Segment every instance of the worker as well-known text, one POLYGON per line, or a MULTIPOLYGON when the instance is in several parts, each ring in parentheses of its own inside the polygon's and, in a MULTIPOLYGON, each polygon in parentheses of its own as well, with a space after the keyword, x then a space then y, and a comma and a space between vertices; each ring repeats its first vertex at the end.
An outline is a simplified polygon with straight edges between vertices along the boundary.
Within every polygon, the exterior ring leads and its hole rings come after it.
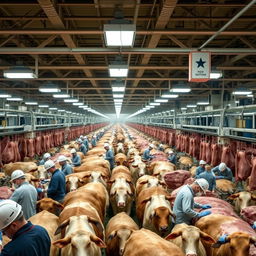
POLYGON ((61 171, 63 172, 65 176, 70 174, 73 173, 73 169, 71 165, 67 163, 67 159, 64 155, 60 155, 58 158, 58 161, 61 167, 61 171))
POLYGON ((168 152, 168 158, 169 162, 173 163, 175 166, 177 163, 177 158, 175 153, 171 150, 168 152))
POLYGON ((110 165, 110 166, 111 171, 114 167, 114 163, 115 165, 114 160, 114 156, 113 152, 110 148, 109 144, 107 143, 104 144, 104 148, 106 151, 105 157, 104 155, 105 160, 108 160, 110 165))
POLYGON ((214 167, 211 171, 216 175, 216 179, 226 179, 232 181, 233 179, 233 174, 230 168, 228 168, 224 162, 223 162, 218 165, 219 166, 214 167))
POLYGON ((83 153, 85 156, 87 152, 87 149, 83 143, 84 142, 80 139, 77 140, 79 141, 77 141, 79 145, 79 151, 83 153))
POLYGON ((10 199, 18 203, 22 206, 23 214, 24 212, 24 217, 27 219, 36 214, 37 193, 37 191, 35 187, 28 183, 25 179, 25 173, 21 170, 15 170, 11 175, 11 180, 16 188, 10 199))
POLYGON ((45 162, 50 159, 51 155, 50 153, 45 153, 43 156, 43 158, 39 163, 38 165, 44 165, 45 162))
POLYGON ((211 172, 211 168, 208 164, 206 167, 205 165, 205 171, 203 173, 199 174, 199 178, 203 178, 206 179, 209 184, 209 189, 207 190, 214 192, 215 192, 216 184, 216 178, 212 171, 211 172))
POLYGON ((205 171, 205 167, 206 163, 204 160, 200 160, 199 165, 196 169, 196 173, 195 178, 199 178, 199 175, 205 171))
POLYGON ((160 151, 164 152, 164 149, 163 144, 159 144, 158 149, 160 151))
POLYGON ((91 143, 92 147, 95 147, 97 143, 97 139, 95 138, 97 138, 95 134, 94 134, 91 140, 91 143))
POLYGON ((84 136, 83 139, 83 144, 85 145, 86 149, 87 152, 89 149, 89 142, 87 136, 84 136))
POLYGON ((81 159, 79 155, 77 154, 76 149, 72 148, 70 152, 71 152, 72 156, 71 161, 72 159, 72 165, 76 167, 80 166, 81 164, 81 159))
POLYGON ((51 241, 46 229, 38 225, 34 225, 29 221, 26 220, 23 213, 22 206, 11 200, 4 200, 0 202, 0 228, 6 236, 12 240, 3 247, 2 251, 0 251, 0 256, 16 256, 14 255, 23 256, 50 256, 50 251, 51 241))
POLYGON ((66 192, 66 181, 64 173, 62 172, 58 169, 56 169, 55 164, 52 160, 48 160, 44 165, 45 168, 47 172, 50 172, 52 176, 47 190, 47 196, 52 199, 61 203, 62 203, 66 192))
POLYGON ((204 211, 199 213, 199 212, 194 211, 194 208, 208 209, 211 208, 211 204, 199 204, 194 202, 194 196, 196 195, 200 195, 201 193, 205 193, 209 186, 208 182, 204 179, 203 178, 195 180, 191 185, 186 185, 181 188, 178 192, 176 198, 174 202, 173 212, 176 217, 175 222, 175 224, 185 223, 189 225, 192 224, 192 219, 195 218, 200 218, 208 215, 211 214, 211 211, 204 211))
POLYGON ((155 157, 154 156, 150 154, 150 152, 154 147, 153 143, 152 145, 151 143, 148 148, 144 151, 143 155, 143 159, 146 160, 151 160, 155 157))

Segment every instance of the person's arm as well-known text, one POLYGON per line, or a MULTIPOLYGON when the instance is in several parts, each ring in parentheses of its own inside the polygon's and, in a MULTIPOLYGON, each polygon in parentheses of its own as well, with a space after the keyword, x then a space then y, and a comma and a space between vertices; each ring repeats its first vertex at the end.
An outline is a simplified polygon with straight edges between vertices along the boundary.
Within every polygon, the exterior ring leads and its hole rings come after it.
POLYGON ((58 192, 58 185, 59 181, 58 177, 53 177, 51 180, 50 184, 47 191, 47 195, 48 197, 51 196, 56 195, 58 192))
POLYGON ((198 215, 198 213, 191 208, 191 197, 187 195, 185 195, 182 200, 182 209, 185 214, 192 218, 199 216, 198 215))
POLYGON ((232 181, 233 177, 233 176, 232 172, 230 168, 227 168, 227 176, 225 178, 231 181, 232 181))
POLYGON ((148 156, 147 151, 146 149, 143 153, 143 157, 146 161, 148 158, 148 156))
POLYGON ((214 192, 216 188, 216 179, 217 178, 213 177, 213 186, 212 191, 214 192))
POLYGON ((200 176, 199 171, 199 167, 197 167, 196 170, 195 178, 199 178, 199 174, 200 176))
POLYGON ((20 196, 20 191, 15 190, 12 195, 9 199, 15 201, 17 203, 18 203, 20 196))
POLYGON ((106 155, 106 158, 104 159, 108 160, 112 160, 114 157, 113 152, 112 151, 108 151, 106 155))
POLYGON ((81 163, 80 156, 77 155, 76 157, 72 159, 73 165, 75 166, 79 166, 81 163))
POLYGON ((66 171, 67 175, 68 175, 74 172, 73 171, 73 170, 71 166, 69 165, 68 165, 66 170, 68 171, 66 171))

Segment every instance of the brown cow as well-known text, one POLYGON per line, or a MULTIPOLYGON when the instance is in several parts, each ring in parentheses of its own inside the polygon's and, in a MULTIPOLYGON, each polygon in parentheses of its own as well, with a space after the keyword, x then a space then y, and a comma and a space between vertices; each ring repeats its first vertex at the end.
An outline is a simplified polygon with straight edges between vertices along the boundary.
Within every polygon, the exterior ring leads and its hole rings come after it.
POLYGON ((25 173, 31 172, 32 173, 38 170, 38 166, 33 162, 17 162, 13 163, 5 164, 3 167, 3 171, 7 176, 11 176, 12 172, 16 170, 21 170, 25 173))
POLYGON ((106 228, 106 241, 107 247, 106 251, 107 255, 111 256, 114 255, 122 255, 123 253, 124 247, 126 242, 130 236, 132 232, 132 231, 137 230, 139 229, 138 225, 134 222, 132 218, 122 211, 110 219, 106 228))
POLYGON ((127 165, 127 157, 126 155, 122 153, 119 153, 115 155, 115 161, 117 166, 122 165, 127 165))
POLYGON ((169 162, 163 161, 156 161, 151 163, 150 164, 148 169, 148 173, 151 175, 155 176, 159 176, 160 180, 162 180, 165 173, 170 172, 175 170, 175 165, 169 162))
POLYGON ((37 212, 40 212, 45 210, 49 212, 57 215, 58 212, 63 209, 63 205, 56 201, 50 198, 44 198, 40 200, 38 200, 36 205, 37 209, 37 212))

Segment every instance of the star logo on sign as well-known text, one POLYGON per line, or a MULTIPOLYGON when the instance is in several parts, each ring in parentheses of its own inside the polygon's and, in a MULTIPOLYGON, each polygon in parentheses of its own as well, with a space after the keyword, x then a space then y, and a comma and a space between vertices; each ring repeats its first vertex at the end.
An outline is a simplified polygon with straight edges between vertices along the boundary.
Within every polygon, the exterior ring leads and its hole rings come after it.
POLYGON ((206 61, 203 61, 201 57, 198 62, 197 60, 196 62, 198 66, 197 67, 197 68, 201 67, 204 68, 204 65, 206 61))

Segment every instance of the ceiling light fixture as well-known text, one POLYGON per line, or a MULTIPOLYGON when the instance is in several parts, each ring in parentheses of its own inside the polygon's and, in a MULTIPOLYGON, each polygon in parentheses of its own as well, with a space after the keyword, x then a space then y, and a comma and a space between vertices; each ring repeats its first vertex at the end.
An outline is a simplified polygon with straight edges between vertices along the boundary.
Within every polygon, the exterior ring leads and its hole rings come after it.
POLYGON ((190 108, 194 108, 198 106, 195 104, 189 104, 185 107, 190 108))
POLYGON ((160 106, 162 104, 160 103, 152 102, 150 103, 149 104, 149 105, 154 106, 160 106))
POLYGON ((28 101, 30 100, 26 101, 25 100, 25 105, 38 105, 38 102, 32 101, 28 101))
POLYGON ((167 103, 168 101, 168 99, 156 99, 155 102, 160 103, 167 103))
POLYGON ((3 76, 6 78, 17 79, 31 79, 36 78, 36 74, 29 68, 21 65, 22 66, 17 66, 13 67, 8 70, 4 70, 3 72, 3 76))
POLYGON ((186 84, 182 83, 178 83, 178 84, 172 86, 172 89, 171 87, 170 92, 177 93, 187 93, 191 91, 191 88, 186 84))
POLYGON ((9 97, 5 100, 10 101, 23 101, 23 98, 14 96, 10 97, 9 97))
POLYGON ((76 102, 72 104, 75 106, 82 106, 84 104, 80 102, 76 102))
POLYGON ((79 100, 75 98, 67 98, 69 99, 64 99, 64 102, 69 103, 77 103, 79 100))
POLYGON ((0 91, 0 98, 7 98, 11 97, 11 94, 9 94, 3 91, 0 91))
POLYGON ((50 106, 46 104, 39 104, 38 107, 41 108, 48 108, 50 106))
POLYGON ((128 65, 122 60, 122 56, 121 55, 117 55, 119 56, 116 56, 114 62, 110 65, 108 66, 109 70, 110 77, 127 77, 128 73, 128 65))
POLYGON ((252 91, 246 88, 236 88, 238 89, 234 89, 236 90, 231 93, 234 95, 243 95, 241 96, 246 95, 252 94, 252 91))
POLYGON ((217 79, 221 78, 223 74, 222 75, 222 71, 218 70, 214 70, 210 72, 210 79, 217 79))
POLYGON ((71 96, 69 94, 61 92, 53 94, 53 97, 56 98, 68 98, 71 96))
POLYGON ((124 96, 124 94, 113 94, 113 98, 123 98, 124 96))
POLYGON ((162 98, 176 98, 180 96, 177 94, 172 94, 169 93, 161 95, 162 98))
POLYGON ((56 85, 50 82, 47 83, 39 87, 39 91, 45 93, 56 93, 61 92, 60 88, 56 85))

